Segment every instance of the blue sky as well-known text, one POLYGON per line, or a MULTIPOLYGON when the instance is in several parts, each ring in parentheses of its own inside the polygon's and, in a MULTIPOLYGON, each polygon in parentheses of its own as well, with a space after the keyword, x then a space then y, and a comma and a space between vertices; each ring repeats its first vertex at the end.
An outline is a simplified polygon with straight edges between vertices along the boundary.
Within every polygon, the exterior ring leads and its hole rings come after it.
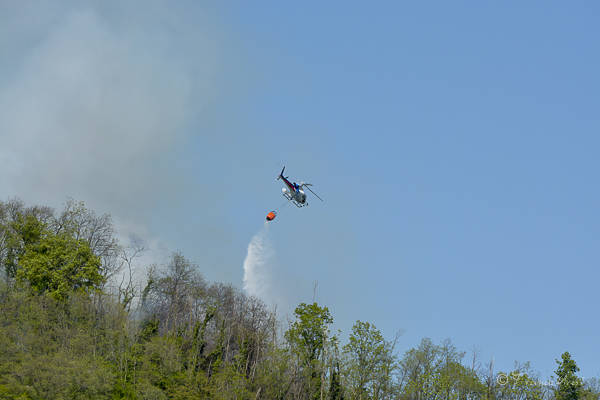
POLYGON ((513 360, 529 361, 545 375, 549 375, 559 354, 569 349, 588 377, 598 375, 598 344, 597 293, 600 222, 597 210, 598 130, 598 7, 590 3, 576 5, 557 2, 519 3, 470 2, 349 4, 343 3, 235 7, 219 14, 235 33, 259 81, 236 114, 254 146, 245 163, 258 165, 248 173, 234 167, 231 175, 253 183, 259 171, 266 179, 249 192, 261 203, 246 199, 232 201, 232 224, 256 225, 248 216, 262 213, 264 202, 278 204, 277 187, 270 181, 280 159, 296 177, 313 180, 327 201, 305 210, 291 210, 278 221, 276 241, 283 267, 305 282, 297 299, 311 300, 311 280, 319 280, 319 300, 328 305, 346 332, 354 319, 370 320, 390 335, 403 328, 401 347, 415 345, 421 337, 451 338, 465 351, 477 346, 485 357, 494 357, 500 368, 511 368, 513 360))
MULTIPOLYGON (((570 351, 586 377, 599 376, 598 264, 600 252, 600 190, 597 184, 599 138, 599 6, 592 2, 457 2, 409 2, 219 3, 201 6, 192 1, 171 6, 155 1, 144 7, 67 3, 58 12, 49 6, 33 11, 5 5, 4 29, 19 40, 2 40, 0 49, 7 55, 0 86, 21 99, 20 111, 46 80, 38 72, 55 71, 59 54, 90 62, 99 76, 121 76, 133 99, 125 102, 115 88, 107 91, 116 105, 92 116, 99 123, 123 110, 106 149, 82 141, 82 146, 98 156, 79 177, 72 174, 69 162, 56 175, 54 185, 35 190, 28 182, 39 175, 23 167, 5 175, 7 194, 53 204, 71 195, 134 225, 198 263, 207 278, 241 286, 243 261, 249 240, 262 225, 266 213, 283 202, 276 176, 284 164, 293 179, 311 181, 326 203, 312 202, 307 209, 284 208, 270 231, 277 257, 275 280, 278 294, 284 294, 283 315, 300 301, 312 301, 314 281, 318 281, 317 300, 329 307, 345 335, 356 319, 371 321, 389 337, 401 329, 401 353, 427 336, 437 341, 450 337, 461 350, 479 349, 483 363, 494 357, 498 369, 509 369, 514 360, 528 361, 547 378, 562 352, 570 351), (75 31, 107 51, 108 57, 98 57, 69 39, 75 31), (25 28, 18 22, 35 14, 34 23, 25 28), (144 117, 159 115, 150 125, 144 117)), ((25 124, 12 114, 4 130, 25 124)), ((66 104, 78 104, 69 92, 58 89, 66 104)), ((108 81, 83 77, 82 82, 105 86, 108 81)), ((39 166, 55 165, 52 159, 39 155, 39 166)), ((85 118, 56 134, 88 123, 85 118)), ((40 129, 26 125, 34 139, 40 129)), ((107 131, 99 128, 93 134, 102 139, 107 131)), ((14 95, 0 98, 12 107, 14 95)))

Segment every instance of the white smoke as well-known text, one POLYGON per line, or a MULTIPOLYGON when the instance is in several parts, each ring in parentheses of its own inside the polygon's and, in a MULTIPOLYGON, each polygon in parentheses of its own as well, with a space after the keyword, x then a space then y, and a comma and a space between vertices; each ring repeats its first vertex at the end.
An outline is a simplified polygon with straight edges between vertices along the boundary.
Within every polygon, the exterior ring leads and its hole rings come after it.
MULTIPOLYGON (((59 209, 67 197, 83 201, 93 211, 112 214, 121 244, 126 247, 132 244, 130 236, 136 236, 135 243, 143 243, 145 251, 138 262, 142 265, 164 262, 168 242, 159 241, 154 232, 163 230, 161 239, 169 240, 168 226, 179 224, 184 212, 175 205, 195 196, 202 197, 205 204, 215 200, 220 189, 204 184, 190 194, 184 168, 173 162, 186 144, 209 135, 203 124, 204 108, 223 92, 219 71, 221 34, 219 27, 210 23, 201 6, 175 6, 165 0, 150 0, 141 6, 113 0, 65 2, 52 5, 42 0, 33 0, 26 4, 0 5, 0 161, 0 201, 16 196, 30 204, 43 204, 59 209), (167 225, 156 221, 169 220, 167 225)), ((197 218, 210 225, 215 219, 209 210, 197 218)), ((222 239, 217 236, 208 246, 212 251, 222 239)))
POLYGON ((247 255, 243 264, 244 271, 243 284, 244 290, 250 295, 258 297, 267 302, 274 302, 273 291, 273 278, 272 269, 275 259, 275 252, 269 237, 269 226, 266 222, 262 229, 256 234, 252 238, 248 246, 247 255))

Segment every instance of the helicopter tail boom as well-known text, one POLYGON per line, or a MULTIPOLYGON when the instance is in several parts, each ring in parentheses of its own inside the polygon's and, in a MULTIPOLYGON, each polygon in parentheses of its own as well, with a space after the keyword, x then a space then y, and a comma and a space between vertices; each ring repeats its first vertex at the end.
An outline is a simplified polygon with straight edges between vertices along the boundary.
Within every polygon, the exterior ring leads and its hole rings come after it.
POLYGON ((277 178, 277 180, 282 179, 280 178, 284 178, 283 173, 285 169, 285 166, 284 166, 281 171, 281 172, 277 178))

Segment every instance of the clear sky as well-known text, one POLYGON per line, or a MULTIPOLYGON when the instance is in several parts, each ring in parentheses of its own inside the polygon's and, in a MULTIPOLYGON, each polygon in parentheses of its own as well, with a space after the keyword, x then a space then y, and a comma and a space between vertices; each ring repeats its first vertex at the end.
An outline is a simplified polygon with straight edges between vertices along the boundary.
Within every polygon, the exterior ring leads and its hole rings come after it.
POLYGON ((274 180, 284 164, 292 179, 311 181, 325 202, 312 201, 308 209, 285 208, 270 229, 277 260, 273 278, 284 316, 296 303, 312 300, 314 282, 318 280, 317 301, 328 306, 345 337, 355 319, 371 321, 389 337, 401 329, 400 352, 417 345, 422 337, 449 338, 462 350, 480 349, 483 363, 494 357, 498 369, 511 368, 514 360, 528 361, 547 378, 562 352, 569 350, 586 377, 599 376, 600 189, 598 185, 600 138, 600 6, 594 2, 535 1, 529 2, 211 2, 189 2, 172 3, 66 2, 57 7, 45 1, 18 8, 14 2, 0 2, 0 114, 2 198, 17 195, 27 201, 58 205, 70 195, 103 212, 111 213, 120 227, 163 249, 180 250, 199 265, 206 278, 242 286, 242 265, 250 238, 261 228, 266 213, 282 204, 281 185, 274 180))

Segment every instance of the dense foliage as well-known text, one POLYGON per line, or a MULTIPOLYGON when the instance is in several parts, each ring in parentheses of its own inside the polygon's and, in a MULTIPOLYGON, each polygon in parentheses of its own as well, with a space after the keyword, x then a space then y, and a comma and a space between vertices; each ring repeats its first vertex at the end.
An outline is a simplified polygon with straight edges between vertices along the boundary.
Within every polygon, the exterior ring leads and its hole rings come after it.
POLYGON ((123 248, 117 243, 109 215, 98 216, 80 203, 69 201, 63 211, 58 214, 48 207, 25 207, 20 201, 11 200, 0 205, 0 399, 389 399, 422 400, 516 399, 599 400, 598 380, 582 381, 576 374, 578 368, 568 352, 558 362, 556 383, 543 383, 532 372, 528 364, 518 365, 510 372, 494 371, 492 364, 482 366, 475 353, 466 361, 464 352, 458 351, 449 340, 436 344, 427 339, 400 355, 397 350, 398 337, 388 341, 372 323, 357 321, 342 346, 340 334, 332 335, 330 331, 333 317, 327 307, 315 303, 299 305, 289 326, 281 326, 276 317, 261 301, 227 285, 206 283, 195 265, 176 252, 165 266, 147 266, 143 286, 136 286, 131 269, 142 248, 123 248))

